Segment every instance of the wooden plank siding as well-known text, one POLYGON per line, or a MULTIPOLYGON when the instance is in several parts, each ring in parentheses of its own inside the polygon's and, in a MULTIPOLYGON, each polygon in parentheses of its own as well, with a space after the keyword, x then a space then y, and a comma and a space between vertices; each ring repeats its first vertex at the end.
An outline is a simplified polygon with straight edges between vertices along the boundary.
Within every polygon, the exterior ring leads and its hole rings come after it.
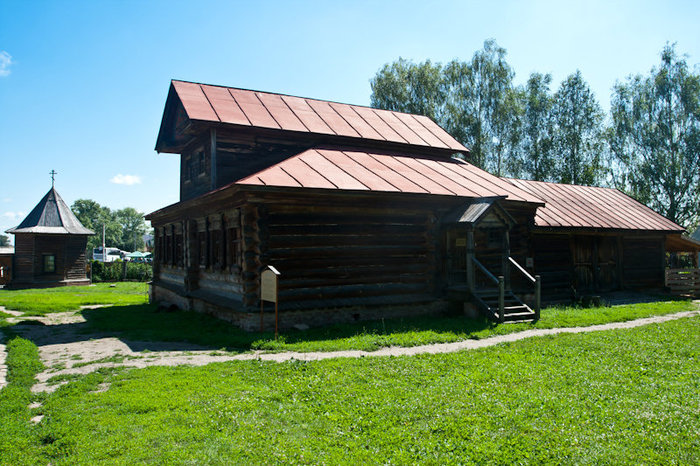
POLYGON ((155 230, 155 257, 154 282, 175 291, 207 299, 227 299, 232 310, 250 310, 259 307, 259 272, 265 265, 274 265, 282 274, 280 285, 280 304, 282 310, 292 310, 363 304, 389 304, 411 300, 429 300, 437 294, 440 275, 438 246, 440 230, 433 209, 410 209, 405 206, 361 207, 350 201, 330 205, 322 199, 295 204, 283 196, 270 196, 232 208, 223 203, 210 206, 209 210, 183 217, 185 223, 190 225, 190 240, 180 243, 169 240, 174 224, 152 219, 155 230), (181 265, 173 258, 179 255, 189 258, 181 265), (172 244, 181 252, 171 252, 172 244))
POLYGON ((57 286, 71 284, 84 284, 88 282, 86 275, 86 267, 87 263, 86 254, 87 236, 83 235, 16 234, 15 239, 15 254, 12 286, 57 286), (46 255, 55 255, 54 272, 44 272, 43 260, 46 255))

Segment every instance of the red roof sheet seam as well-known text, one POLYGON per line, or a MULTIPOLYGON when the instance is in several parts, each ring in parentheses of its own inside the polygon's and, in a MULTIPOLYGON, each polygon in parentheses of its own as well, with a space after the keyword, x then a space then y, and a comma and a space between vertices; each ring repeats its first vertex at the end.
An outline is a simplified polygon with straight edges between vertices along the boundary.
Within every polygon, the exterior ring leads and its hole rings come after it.
MULTIPOLYGON (((396 191, 401 192, 399 188, 387 180, 378 173, 373 172, 355 160, 347 153, 349 151, 340 151, 338 152, 344 156, 362 170, 364 170, 374 176, 380 179, 390 186, 394 188, 396 191)), ((369 156, 369 154, 365 152, 362 154, 369 156)))
POLYGON ((359 112, 354 106, 350 106, 350 107, 358 116, 360 118, 376 132, 384 141, 393 142, 399 142, 397 141, 393 141, 384 136, 379 130, 372 125, 370 121, 359 112))
MULTIPOLYGON (((599 195, 598 190, 603 188, 591 189, 586 189, 572 184, 572 190, 578 193, 582 196, 589 196, 597 201, 600 205, 609 208, 603 210, 604 214, 608 216, 607 218, 611 217, 609 209, 614 209, 618 211, 626 211, 627 215, 633 215, 621 205, 617 203, 613 204, 608 201, 604 196, 599 195)), ((634 223, 625 218, 618 216, 618 220, 624 225, 630 228, 634 228, 634 223)), ((653 225, 659 226, 657 223, 652 221, 653 225)), ((654 219, 646 219, 650 221, 654 219)))
POLYGON ((394 116, 404 123, 407 126, 415 133, 419 135, 429 146, 437 146, 445 148, 449 148, 449 145, 429 131, 416 119, 411 115, 398 112, 393 112, 394 116))
MULTIPOLYGON (((584 227, 590 225, 590 220, 587 221, 585 217, 579 215, 579 211, 572 209, 568 213, 565 211, 560 209, 560 204, 552 202, 545 202, 544 211, 558 214, 559 218, 568 218, 571 223, 576 224, 573 226, 584 227)), ((544 186, 532 186, 531 190, 540 195, 543 199, 562 199, 563 193, 553 192, 544 186)), ((562 204, 566 204, 570 206, 575 205, 575 202, 569 200, 562 204)), ((586 211, 586 209, 580 209, 580 211, 586 211)), ((593 214, 588 211, 589 216, 593 214)), ((563 225, 560 221, 556 223, 563 225)))
POLYGON ((294 107, 291 103, 295 103, 304 108, 306 113, 312 115, 312 119, 316 119, 315 123, 319 123, 324 128, 311 131, 313 133, 338 135, 316 112, 308 103, 305 98, 288 96, 281 96, 281 98, 305 126, 309 128, 309 123, 304 123, 304 119, 302 113, 302 109, 300 108, 295 109, 296 105, 294 107))
POLYGON ((474 182, 470 180, 457 170, 453 170, 448 166, 452 164, 441 161, 435 160, 426 161, 425 159, 419 159, 419 162, 425 165, 449 179, 477 197, 489 197, 493 195, 493 191, 486 188, 478 183, 474 182), (437 168, 433 166, 437 164, 437 168))
POLYGON ((549 208, 553 212, 557 212, 561 218, 566 218, 577 227, 608 227, 598 219, 595 225, 590 221, 594 218, 598 217, 595 212, 589 209, 587 205, 580 205, 580 200, 574 197, 567 191, 559 189, 555 186, 539 185, 534 185, 531 190, 541 193, 543 199, 548 199, 551 201, 546 203, 545 209, 549 208), (587 216, 582 216, 578 214, 581 212, 586 212, 587 216), (559 207, 568 207, 567 210, 563 210, 559 207), (551 202, 555 200, 559 202, 551 202))
POLYGON ((285 173, 297 183, 299 184, 299 187, 304 187, 303 183, 298 179, 292 175, 289 171, 285 170, 283 166, 282 168, 280 165, 280 169, 285 173))
POLYGON ((206 100, 219 121, 219 122, 223 122, 219 114, 209 98, 209 97, 204 90, 201 85, 199 86, 206 100))
POLYGON ((407 136, 412 135, 417 138, 425 144, 430 145, 421 137, 411 129, 396 116, 393 112, 384 110, 384 111, 377 110, 375 113, 377 113, 381 119, 402 137, 412 144, 416 144, 415 142, 411 142, 407 137, 402 134, 403 130, 407 136), (388 117, 391 116, 395 121, 388 117))
POLYGON ((314 151, 317 153, 327 161, 335 166, 341 171, 361 185, 365 187, 367 190, 371 190, 367 185, 355 177, 353 176, 344 169, 324 155, 324 154, 317 150, 314 151))
MULTIPOLYGON (((605 205, 612 207, 619 207, 635 219, 642 222, 646 221, 658 227, 665 228, 671 226, 666 223, 673 223, 646 206, 640 203, 637 205, 631 203, 631 198, 615 188, 599 188, 602 189, 610 190, 611 195, 614 195, 618 201, 623 201, 624 204, 621 203, 613 205, 608 199, 604 199, 605 205), (649 215, 651 211, 654 215, 649 215), (661 218, 665 218, 662 222, 661 218)), ((600 198, 604 198, 594 189, 596 195, 600 198)))
POLYGON ((476 167, 476 166, 464 161, 460 161, 460 166, 464 167, 467 171, 485 182, 495 186, 499 189, 505 191, 519 200, 527 202, 534 202, 543 203, 543 201, 536 196, 512 186, 511 184, 504 180, 476 167), (537 200, 528 200, 529 196, 537 200), (524 193, 527 197, 523 196, 524 193))
POLYGON ((327 180, 330 184, 336 187, 336 189, 340 189, 338 185, 334 183, 331 179, 318 170, 317 170, 310 164, 303 159, 303 158, 299 157, 299 160, 307 166, 312 170, 318 174, 323 178, 327 180))
POLYGON ((354 109, 371 126, 380 134, 386 134, 386 140, 392 142, 396 142, 404 144, 409 144, 406 140, 397 133, 378 116, 374 108, 360 107, 354 109), (389 131, 380 131, 381 124, 389 131), (371 116, 374 120, 374 125, 369 119, 371 116), (389 138, 393 133, 396 137, 389 138), (379 127, 375 125, 379 123, 379 127))
POLYGON ((552 186, 546 184, 547 188, 556 189, 562 193, 575 198, 575 206, 580 208, 591 215, 586 226, 603 226, 613 228, 617 228, 622 227, 634 229, 635 227, 634 223, 627 221, 627 219, 612 215, 611 212, 620 211, 620 206, 616 205, 610 205, 598 196, 598 188, 589 189, 575 185, 570 185, 566 188, 553 184, 552 186), (604 209, 598 210, 591 207, 586 201, 587 198, 595 199, 601 205, 607 205, 611 210, 604 209), (597 225, 594 223, 597 219, 597 225))
MULTIPOLYGON (((344 154, 353 161, 369 170, 380 178, 384 180, 391 186, 395 188, 399 192, 406 192, 403 188, 396 183, 396 181, 392 182, 385 176, 380 174, 380 172, 370 168, 358 161, 357 157, 360 152, 350 151, 345 151, 344 154)), ((393 170, 385 164, 382 163, 374 157, 368 152, 362 152, 363 155, 370 159, 376 164, 384 168, 387 173, 390 173, 396 177, 405 181, 423 191, 428 192, 420 186, 399 173, 393 170)))
POLYGON ((358 133, 362 135, 359 126, 361 126, 357 122, 353 124, 346 116, 342 115, 341 110, 352 114, 358 120, 362 123, 367 130, 367 127, 372 134, 373 132, 372 136, 363 136, 361 137, 366 138, 384 141, 388 140, 385 138, 361 116, 358 112, 354 110, 353 106, 347 105, 346 107, 336 103, 330 103, 330 106, 346 120, 358 133))
MULTIPOLYGON (((570 225, 576 223, 580 213, 584 213, 582 228, 608 228, 624 230, 637 230, 656 231, 682 228, 649 208, 616 189, 573 185, 564 185, 553 183, 522 180, 511 180, 512 183, 532 192, 543 192, 554 193, 546 196, 549 200, 546 208, 541 212, 545 214, 550 209, 562 219, 568 219, 570 225), (554 206, 564 208, 560 210, 554 206)), ((537 226, 543 227, 552 226, 552 219, 544 214, 537 226)))
POLYGON ((289 110, 299 121, 304 128, 309 132, 314 132, 310 130, 310 129, 290 106, 289 103, 280 97, 280 99, 282 102, 289 110))
POLYGON ((254 92, 253 94, 259 103, 263 108, 264 110, 277 125, 280 129, 284 129, 282 125, 275 117, 270 111, 258 95, 258 92, 254 92))
POLYGON ((452 147, 451 142, 447 142, 443 139, 445 134, 460 144, 461 144, 442 128, 438 125, 433 120, 426 116, 422 115, 408 114, 412 117, 417 121, 432 134, 444 143, 448 148, 452 147), (434 129, 427 125, 421 120, 425 119, 435 124, 438 128, 444 132, 444 134, 440 133, 438 134, 434 129))
MULTIPOLYGON (((582 202, 588 197, 592 197, 599 201, 598 203, 606 206, 614 211, 622 209, 639 220, 648 220, 653 221, 653 219, 642 219, 634 215, 634 211, 618 203, 611 203, 609 199, 600 195, 600 190, 608 190, 615 193, 620 192, 611 188, 593 187, 587 187, 576 185, 565 185, 570 188, 564 189, 561 184, 541 181, 513 180, 521 183, 518 184, 528 186, 533 190, 538 190, 548 192, 553 192, 556 194, 555 199, 566 200, 571 204, 587 212, 599 220, 599 225, 604 223, 604 219, 613 221, 612 225, 615 226, 615 222, 621 220, 626 226, 634 229, 635 225, 625 219, 620 219, 609 215, 609 211, 601 211, 599 212, 591 210, 586 202, 582 202)), ((591 224, 591 218, 583 223, 591 224)), ((657 226, 659 222, 654 222, 657 226)), ((551 195, 547 196, 552 199, 551 195)))
POLYGON ((363 137, 357 129, 352 125, 350 121, 349 121, 329 103, 328 102, 328 107, 340 118, 356 133, 358 138, 363 138, 363 137))
MULTIPOLYGON (((409 182, 409 183, 414 185, 426 193, 429 193, 429 191, 423 187, 419 185, 402 174, 394 170, 390 167, 384 163, 374 154, 368 153, 369 156, 374 160, 384 166, 389 170, 395 173, 402 178, 403 178, 409 182)), ((405 192, 406 191, 400 190, 401 192, 405 192)))
MULTIPOLYGON (((431 130, 432 129, 421 122, 419 118, 418 118, 413 114, 407 114, 413 119, 424 128, 431 134, 444 144, 447 148, 451 148, 451 144, 443 139, 440 135, 431 130)), ((429 117, 425 116, 424 117, 429 119, 429 117)))
MULTIPOLYGON (((563 213, 558 210, 556 206, 550 203, 545 203, 545 205, 537 209, 536 213, 536 217, 539 216, 545 218, 555 219, 556 217, 553 212, 559 213, 559 216, 563 216, 563 213)), ((547 198, 540 190, 534 189, 529 190, 536 196, 542 198, 547 198)), ((561 222, 554 220, 559 226, 564 226, 561 222)), ((578 219, 576 222, 580 227, 582 224, 578 219)))
MULTIPOLYGON (((416 161, 426 167, 430 171, 435 174, 441 179, 445 179, 454 184, 460 187, 469 193, 474 197, 481 197, 480 193, 477 193, 468 187, 446 175, 440 172, 430 165, 429 162, 424 159, 417 158, 416 161)), ((439 182, 434 176, 430 178, 436 182, 440 184, 447 189, 454 191, 446 186, 445 186, 444 182, 439 182)), ((459 195, 456 191, 455 195, 459 195)))
MULTIPOLYGON (((319 101, 313 104, 312 106, 310 102, 307 102, 312 109, 336 134, 336 135, 353 137, 361 137, 350 125, 350 129, 356 134, 354 135, 343 134, 338 131, 342 131, 342 128, 334 128, 333 122, 331 120, 327 120, 319 111, 323 106, 323 104, 326 104, 328 109, 335 115, 338 116, 347 126, 347 122, 336 112, 332 108, 327 102, 319 101)), ((327 115, 328 117, 332 117, 332 115, 327 115)))
MULTIPOLYGON (((443 165, 453 173, 460 176, 468 182, 480 187, 486 191, 489 195, 493 195, 493 188, 505 190, 500 186, 489 180, 484 178, 480 174, 468 170, 468 163, 459 163, 455 164, 447 163, 443 165), (471 179, 457 169, 457 167, 463 168, 466 171, 473 174, 475 179, 471 179), (491 184, 491 187, 487 186, 491 184)), ((518 200, 524 200, 523 196, 518 196, 518 200)))
POLYGON ((611 228, 615 227, 615 223, 610 221, 607 216, 602 215, 585 202, 582 203, 580 198, 576 197, 575 194, 566 189, 562 189, 560 186, 553 185, 551 186, 541 186, 542 191, 546 194, 554 194, 554 198, 559 200, 560 204, 564 207, 568 207, 568 210, 560 210, 563 216, 570 219, 573 217, 581 219, 581 227, 596 227, 611 228), (585 212, 588 216, 580 216, 579 212, 585 212))
POLYGON ((332 131, 334 135, 340 135, 336 129, 318 113, 317 109, 309 103, 309 99, 303 98, 303 99, 306 104, 317 117, 332 131))
MULTIPOLYGON (((393 157, 393 160, 409 169, 410 170, 416 173, 420 176, 439 186, 446 191, 451 194, 457 196, 458 194, 453 190, 448 188, 441 183, 432 178, 427 176, 406 163, 401 157, 393 157)), ((410 159, 413 160, 415 159, 410 159)))

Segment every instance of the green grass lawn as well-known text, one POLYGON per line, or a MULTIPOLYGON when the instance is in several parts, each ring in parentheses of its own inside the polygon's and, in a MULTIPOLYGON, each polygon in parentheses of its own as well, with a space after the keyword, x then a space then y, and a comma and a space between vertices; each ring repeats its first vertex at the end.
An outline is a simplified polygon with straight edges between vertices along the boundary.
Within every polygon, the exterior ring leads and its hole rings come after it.
MULTIPOLYGON (((309 464, 699 464, 700 456, 700 318, 696 317, 633 329, 537 338, 469 352, 414 357, 339 359, 314 362, 268 363, 256 361, 220 363, 202 367, 156 368, 93 373, 43 396, 44 406, 32 413, 46 415, 38 426, 2 430, 2 446, 21 445, 0 450, 0 464, 309 464), (95 392, 101 382, 112 383, 108 392, 95 392)), ((28 413, 10 414, 26 419, 28 413)))
POLYGON ((109 304, 118 305, 141 304, 147 301, 147 284, 138 282, 122 282, 113 284, 103 283, 87 286, 80 286, 38 289, 18 290, 10 290, 0 289, 0 305, 12 310, 20 311, 29 316, 44 315, 48 313, 76 310, 85 305, 109 304))
POLYGON ((621 321, 694 309, 696 305, 688 301, 640 304, 597 308, 547 308, 542 310, 540 322, 532 324, 509 324, 497 325, 485 319, 468 319, 463 316, 431 317, 364 322, 298 331, 283 332, 280 339, 276 341, 271 333, 245 332, 212 317, 193 312, 159 312, 153 305, 123 306, 83 311, 90 329, 102 332, 112 332, 133 340, 162 341, 184 341, 234 351, 245 351, 253 349, 277 351, 328 351, 353 349, 371 351, 388 346, 414 346, 423 344, 453 342, 468 339, 477 339, 535 328, 573 327, 621 321))

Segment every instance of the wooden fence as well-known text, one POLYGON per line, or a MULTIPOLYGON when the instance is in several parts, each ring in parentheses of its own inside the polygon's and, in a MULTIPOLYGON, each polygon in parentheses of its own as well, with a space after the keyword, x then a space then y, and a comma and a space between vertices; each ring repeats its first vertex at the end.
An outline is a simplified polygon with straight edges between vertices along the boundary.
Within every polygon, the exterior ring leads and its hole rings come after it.
POLYGON ((665 280, 665 285, 673 294, 686 295, 700 295, 700 269, 666 269, 665 280))

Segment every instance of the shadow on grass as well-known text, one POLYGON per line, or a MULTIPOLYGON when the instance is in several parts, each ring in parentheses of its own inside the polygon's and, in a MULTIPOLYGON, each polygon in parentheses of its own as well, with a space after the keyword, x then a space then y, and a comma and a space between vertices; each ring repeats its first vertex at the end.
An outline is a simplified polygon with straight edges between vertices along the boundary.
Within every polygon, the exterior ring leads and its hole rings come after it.
POLYGON ((192 311, 165 311, 154 305, 128 305, 82 310, 86 322, 46 325, 39 322, 24 322, 10 328, 39 346, 69 343, 107 337, 116 337, 136 352, 147 350, 156 351, 220 350, 231 352, 244 352, 252 350, 281 351, 325 351, 349 349, 361 349, 369 351, 392 345, 407 346, 481 338, 534 328, 572 327, 627 320, 683 310, 683 303, 653 304, 669 297, 657 297, 649 305, 639 304, 625 307, 579 308, 549 308, 543 311, 542 318, 537 324, 498 325, 483 318, 471 319, 461 314, 442 316, 403 318, 359 322, 305 330, 292 330, 281 333, 278 341, 271 332, 246 332, 229 323, 210 316, 192 311))
POLYGON ((437 333, 451 333, 469 334, 495 327, 493 323, 483 319, 469 319, 461 315, 378 320, 303 330, 292 330, 281 333, 279 341, 275 341, 273 332, 246 332, 228 323, 207 315, 191 311, 164 311, 153 305, 129 305, 82 310, 86 322, 48 325, 35 321, 26 321, 13 327, 13 331, 26 336, 38 346, 64 344, 98 338, 117 337, 134 351, 183 351, 201 349, 212 349, 239 352, 261 349, 268 350, 285 350, 297 343, 343 340, 370 335, 379 337, 383 335, 430 331, 437 333))

